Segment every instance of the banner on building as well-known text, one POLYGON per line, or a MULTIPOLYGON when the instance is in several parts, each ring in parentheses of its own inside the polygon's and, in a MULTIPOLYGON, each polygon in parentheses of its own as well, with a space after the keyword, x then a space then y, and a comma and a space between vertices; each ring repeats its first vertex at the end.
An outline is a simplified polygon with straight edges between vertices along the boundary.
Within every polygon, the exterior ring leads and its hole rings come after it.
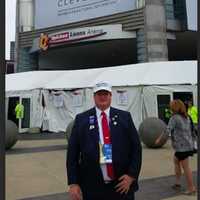
POLYGON ((106 25, 89 27, 79 28, 67 30, 65 30, 58 32, 50 34, 42 33, 41 34, 39 38, 35 38, 33 42, 32 48, 30 49, 30 53, 36 52, 36 51, 40 50, 45 51, 49 49, 50 48, 71 43, 76 43, 92 41, 103 40, 119 39, 136 38, 136 33, 133 31, 123 31, 122 29, 122 25, 120 24, 116 24, 112 25, 106 25))
POLYGON ((136 9, 136 0, 81 0, 35 0, 35 29, 45 28, 65 24, 96 18, 124 12, 136 9))

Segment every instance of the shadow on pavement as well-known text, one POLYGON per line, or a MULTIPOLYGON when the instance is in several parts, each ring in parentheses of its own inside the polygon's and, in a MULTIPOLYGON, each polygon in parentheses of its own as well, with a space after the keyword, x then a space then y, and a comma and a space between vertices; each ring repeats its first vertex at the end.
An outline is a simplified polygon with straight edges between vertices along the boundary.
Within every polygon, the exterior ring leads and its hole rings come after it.
POLYGON ((63 193, 61 193, 49 195, 34 197, 19 199, 17 200, 70 200, 69 195, 65 192, 63 193))
MULTIPOLYGON (((6 155, 10 155, 30 153, 47 152, 52 151, 56 151, 63 150, 67 149, 67 138, 66 141, 66 145, 58 145, 46 146, 28 147, 20 148, 18 147, 13 147, 13 148, 6 151, 6 155)), ((49 140, 64 139, 66 138, 66 134, 62 132, 58 133, 42 132, 44 133, 20 133, 18 136, 18 140, 20 141, 29 140, 27 141, 34 140, 49 140)))
POLYGON ((17 154, 15 155, 19 154, 34 153, 44 152, 55 151, 63 150, 67 149, 67 144, 65 145, 60 145, 46 146, 36 147, 18 148, 14 148, 7 151, 6 150, 6 155, 10 155, 13 154, 11 155, 17 154))
POLYGON ((47 132, 44 132, 40 133, 22 133, 18 134, 18 140, 50 140, 54 139, 52 140, 59 139, 64 139, 66 138, 66 134, 63 132, 56 133, 52 132, 53 133, 47 132))
MULTIPOLYGON (((140 189, 136 194, 136 199, 139 200, 160 200, 177 196, 181 194, 179 193, 187 189, 186 188, 185 178, 183 175, 181 178, 181 183, 183 183, 181 191, 178 192, 170 188, 174 184, 175 178, 172 174, 171 176, 161 177, 149 179, 141 180, 139 183, 140 189)), ((196 184, 196 182, 197 172, 193 172, 193 178, 196 184)))
MULTIPOLYGON (((140 188, 140 189, 136 194, 136 200, 160 200, 173 197, 180 195, 180 193, 173 190, 170 186, 174 184, 174 176, 168 176, 164 177, 154 178, 142 180, 139 182, 140 188)), ((32 197, 28 198, 18 199, 19 200, 56 200, 70 200, 68 194, 64 192, 64 193, 53 194, 49 195, 32 197)), ((197 172, 193 172, 193 176, 196 183, 197 172)), ((182 183, 184 183, 185 183, 184 177, 182 177, 182 183)), ((183 189, 187 188, 186 187, 185 184, 183 185, 183 189)))

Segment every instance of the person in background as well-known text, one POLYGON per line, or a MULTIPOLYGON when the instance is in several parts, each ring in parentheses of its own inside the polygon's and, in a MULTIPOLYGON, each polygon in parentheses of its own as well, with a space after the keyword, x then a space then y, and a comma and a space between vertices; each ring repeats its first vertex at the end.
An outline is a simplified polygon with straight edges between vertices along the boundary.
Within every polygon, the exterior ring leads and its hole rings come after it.
POLYGON ((197 119, 198 116, 195 117, 196 113, 197 115, 197 109, 196 112, 194 108, 194 112, 190 112, 189 105, 191 109, 192 102, 190 101, 185 101, 184 104, 185 104, 189 119, 190 119, 191 127, 192 135, 194 142, 194 153, 197 153, 198 147, 197 142, 198 144, 197 140, 198 142, 198 135, 197 124, 195 124, 193 123, 198 120, 197 119), (193 115, 193 120, 191 116, 193 115))
POLYGON ((111 107, 112 93, 111 86, 106 82, 100 82, 95 85, 93 91, 93 96, 95 104, 95 107, 82 113, 77 115, 75 119, 68 145, 67 158, 67 163, 68 191, 72 199, 73 200, 134 200, 134 194, 138 189, 138 179, 141 167, 141 163, 142 149, 138 134, 129 112, 121 110, 111 107))
POLYGON ((168 123, 170 118, 172 115, 172 113, 170 109, 168 108, 170 107, 166 107, 164 111, 164 117, 165 117, 164 121, 167 123, 168 123))
POLYGON ((180 189, 181 187, 180 180, 182 172, 181 173, 182 169, 183 169, 185 177, 186 177, 187 185, 187 189, 184 193, 184 194, 189 195, 195 194, 196 193, 196 189, 193 182, 192 171, 189 164, 189 157, 194 155, 193 154, 193 149, 194 145, 191 130, 191 125, 190 120, 187 113, 186 108, 184 104, 181 100, 177 99, 170 102, 170 108, 173 114, 169 121, 167 128, 167 129, 169 133, 170 131, 171 135, 172 146, 175 152, 174 157, 175 174, 176 178, 175 184, 173 185, 173 189, 180 189))
POLYGON ((17 120, 24 118, 24 107, 21 103, 20 104, 18 100, 16 104, 15 111, 16 119, 19 119, 17 120))
POLYGON ((186 102, 187 110, 188 115, 190 116, 194 125, 194 127, 197 134, 198 119, 198 111, 197 107, 193 105, 192 100, 190 100, 186 102))

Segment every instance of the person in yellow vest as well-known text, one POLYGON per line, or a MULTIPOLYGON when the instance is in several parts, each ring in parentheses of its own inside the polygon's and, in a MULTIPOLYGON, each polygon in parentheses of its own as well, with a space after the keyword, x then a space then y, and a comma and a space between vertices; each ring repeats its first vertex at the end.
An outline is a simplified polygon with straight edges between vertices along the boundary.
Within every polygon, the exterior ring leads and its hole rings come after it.
POLYGON ((21 119, 24 118, 24 107, 21 103, 20 104, 18 100, 17 103, 17 104, 15 108, 15 114, 17 119, 21 119))
POLYGON ((164 111, 164 116, 165 118, 164 120, 167 124, 169 120, 172 115, 172 112, 169 107, 166 107, 164 111))
POLYGON ((187 111, 188 114, 191 118, 194 125, 195 130, 197 130, 198 118, 198 110, 196 106, 195 107, 190 99, 187 103, 188 108, 187 111))

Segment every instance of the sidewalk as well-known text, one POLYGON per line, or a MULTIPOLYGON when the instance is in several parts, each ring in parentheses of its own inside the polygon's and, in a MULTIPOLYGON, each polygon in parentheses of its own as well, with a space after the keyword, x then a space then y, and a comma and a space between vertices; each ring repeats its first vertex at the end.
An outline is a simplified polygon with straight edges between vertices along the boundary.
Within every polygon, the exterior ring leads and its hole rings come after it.
MULTIPOLYGON (((66 178, 65 158, 66 156, 66 140, 63 134, 56 134, 52 133, 50 134, 34 134, 21 136, 16 145, 10 150, 6 152, 6 200, 69 200, 67 193, 65 192, 67 187, 66 178)), ((173 153, 169 141, 162 149, 149 149, 143 146, 143 162, 139 184, 141 189, 136 194, 136 200, 196 200, 198 196, 185 196, 172 190, 171 186, 174 182, 172 156, 173 153)), ((191 166, 193 170, 194 179, 196 182, 197 158, 196 154, 195 156, 191 158, 191 166)), ((183 184, 183 188, 185 188, 185 178, 182 179, 183 184)))

